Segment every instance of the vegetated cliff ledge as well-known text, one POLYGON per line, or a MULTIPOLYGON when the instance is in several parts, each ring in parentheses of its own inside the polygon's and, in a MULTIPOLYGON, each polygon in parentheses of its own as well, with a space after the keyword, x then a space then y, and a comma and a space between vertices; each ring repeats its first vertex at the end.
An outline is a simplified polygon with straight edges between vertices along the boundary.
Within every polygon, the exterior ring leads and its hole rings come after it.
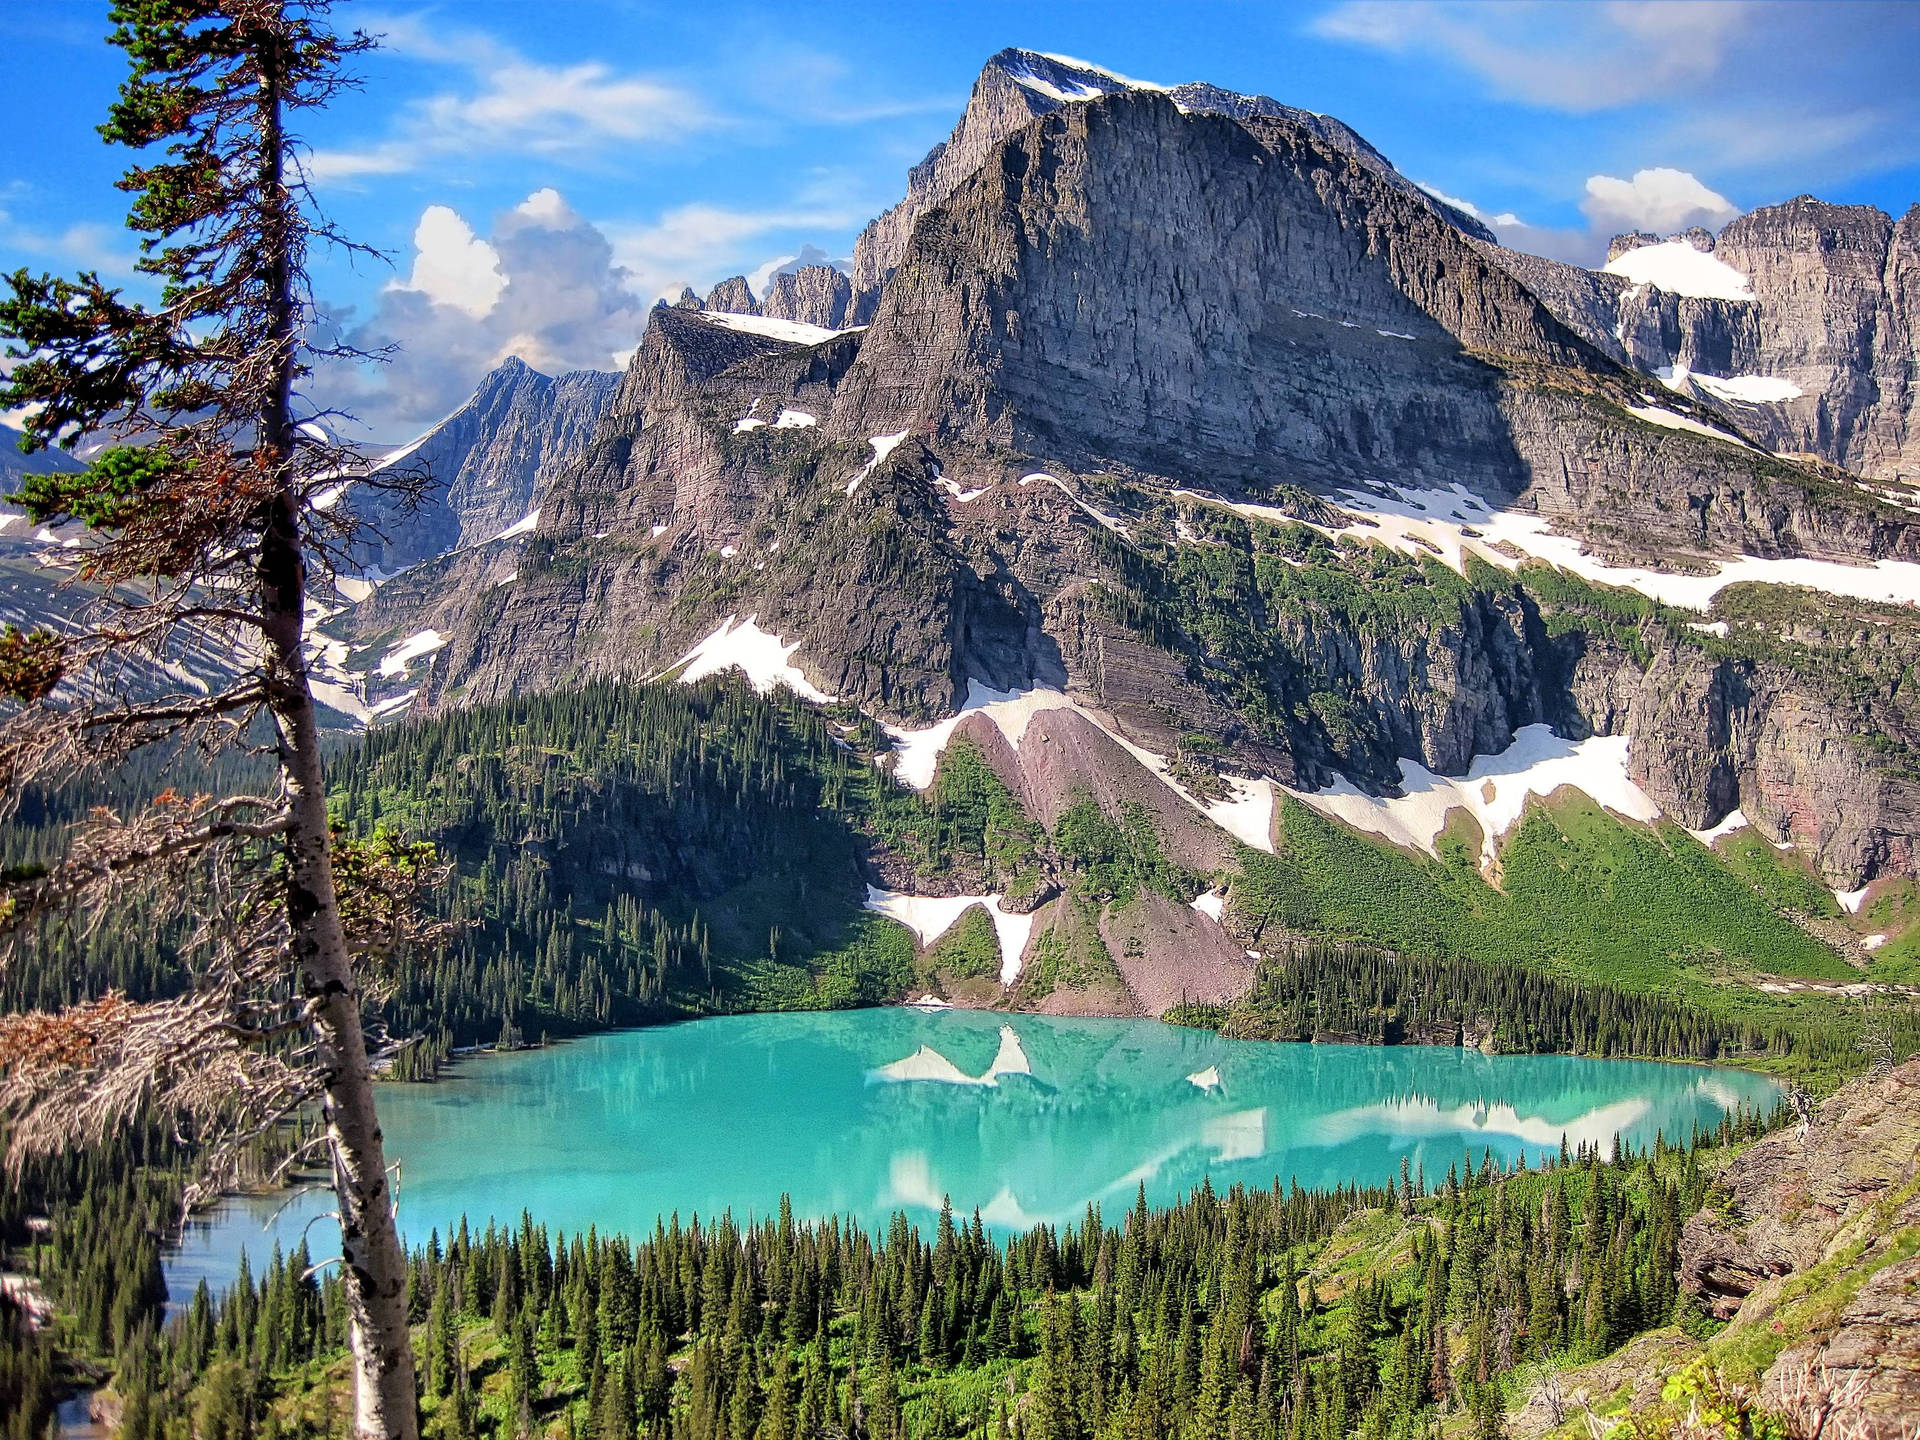
POLYGON ((1725 1327, 1702 1343, 1671 1329, 1653 1333, 1605 1363, 1557 1376, 1551 1400, 1544 1385, 1514 1418, 1519 1435, 1545 1434, 1586 1407, 1611 1418, 1653 1402, 1667 1377, 1702 1354, 1731 1383, 1757 1387, 1762 1404, 1802 1419, 1824 1412, 1827 1429, 1804 1432, 1860 1440, 1908 1440, 1920 1426, 1920 1060, 1852 1081, 1822 1105, 1808 1124, 1769 1135, 1732 1159, 1710 1191, 1707 1205, 1686 1223, 1680 1245, 1682 1288, 1725 1327))

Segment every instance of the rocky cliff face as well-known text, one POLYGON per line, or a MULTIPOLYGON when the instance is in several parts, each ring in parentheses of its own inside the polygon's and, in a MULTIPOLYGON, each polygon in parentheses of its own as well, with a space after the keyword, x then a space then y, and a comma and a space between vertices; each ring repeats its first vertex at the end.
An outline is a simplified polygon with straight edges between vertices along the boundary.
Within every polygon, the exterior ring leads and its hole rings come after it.
POLYGON ((1682 1240, 1682 1283, 1715 1317, 1733 1322, 1712 1348, 1732 1353, 1770 1333, 1788 1341, 1767 1343, 1763 1394, 1774 1405, 1805 1398, 1802 1387, 1810 1376, 1835 1400, 1827 1433, 1857 1434, 1872 1440, 1905 1440, 1920 1422, 1920 1259, 1911 1254, 1920 1231, 1920 1061, 1855 1082, 1822 1106, 1809 1125, 1769 1136, 1735 1159, 1722 1176, 1712 1205, 1687 1221, 1682 1240))
MULTIPOLYGON (((1574 537, 1608 560, 1705 572, 1730 556, 1912 559, 1920 549, 1914 516, 1839 472, 1767 455, 1723 413, 1621 366, 1646 357, 1615 330, 1630 282, 1502 253, 1317 123, 1255 103, 1092 81, 1002 55, 983 76, 967 117, 904 203, 920 206, 864 328, 805 345, 793 330, 733 323, 779 302, 791 318, 837 330, 845 295, 826 266, 757 302, 742 279, 660 309, 581 455, 533 496, 540 523, 517 560, 451 558, 379 593, 355 622, 374 633, 433 628, 448 636, 418 703, 447 706, 608 675, 658 674, 731 616, 777 636, 808 685, 883 718, 919 723, 950 714, 976 680, 994 689, 1059 688, 1111 720, 1111 732, 1164 756, 1198 733, 1223 746, 1226 768, 1315 789, 1343 775, 1372 792, 1394 788, 1402 757, 1454 775, 1541 720, 1567 735, 1629 734, 1636 777, 1677 818, 1705 827, 1738 803, 1765 833, 1798 841, 1836 883, 1914 869, 1915 792, 1903 672, 1911 632, 1900 615, 1750 616, 1731 641, 1632 599, 1570 596, 1526 572, 1505 580, 1366 544, 1365 496, 1468 490, 1574 537)), ((1063 792, 1024 753, 1007 782, 1044 818, 1063 792)), ((1156 823, 1171 838, 1204 821, 1178 799, 1156 823)), ((1085 759, 1101 742, 1062 734, 1037 753, 1085 759)), ((1065 770, 1102 795, 1101 763, 1065 770)), ((1703 345, 1705 310, 1674 319, 1703 345)))
POLYGON ((744 275, 727 278, 714 287, 705 300, 682 305, 678 308, 765 317, 837 331, 848 323, 852 294, 847 274, 831 266, 814 264, 775 274, 764 299, 756 300, 744 275))
POLYGON ((864 323, 877 307, 881 290, 899 264, 917 221, 976 171, 998 143, 1040 116, 1056 113, 1070 105, 1108 95, 1162 93, 1185 113, 1215 114, 1238 120, 1260 116, 1287 120, 1475 236, 1491 242, 1494 238, 1479 222, 1412 185, 1367 141, 1337 119, 1290 107, 1265 96, 1248 96, 1200 82, 1168 87, 1146 85, 1064 57, 1011 48, 992 56, 978 77, 963 116, 950 136, 909 173, 906 198, 865 227, 856 245, 852 277, 854 323, 864 323))
POLYGON ((522 520, 533 508, 542 484, 579 455, 621 382, 620 375, 585 370, 550 378, 511 357, 484 379, 471 400, 419 441, 384 461, 381 472, 420 478, 428 485, 422 503, 410 513, 398 512, 389 497, 370 487, 350 486, 340 502, 353 508, 368 526, 356 543, 356 557, 365 569, 391 574, 447 551, 489 540, 522 520))
POLYGON ((1920 430, 1914 423, 1916 361, 1920 359, 1920 206, 1897 222, 1872 207, 1828 205, 1804 195, 1784 205, 1764 208, 1731 223, 1720 235, 1715 254, 1750 277, 1755 296, 1753 327, 1734 338, 1728 373, 1776 375, 1795 382, 1804 394, 1777 407, 1758 408, 1755 433, 1779 441, 1775 448, 1812 452, 1863 475, 1920 481, 1920 430))
MULTIPOLYGON (((1858 475, 1908 485, 1920 479, 1920 434, 1914 418, 1916 361, 1920 351, 1920 206, 1897 221, 1873 207, 1831 205, 1803 195, 1782 205, 1760 208, 1731 222, 1717 237, 1698 229, 1676 238, 1730 267, 1749 290, 1748 298, 1698 295, 1484 245, 1483 252, 1538 294, 1571 329, 1615 360, 1664 379, 1669 386, 1719 413, 1770 450, 1818 457, 1858 475)), ((1662 241, 1656 235, 1630 234, 1613 240, 1609 262, 1662 241)))

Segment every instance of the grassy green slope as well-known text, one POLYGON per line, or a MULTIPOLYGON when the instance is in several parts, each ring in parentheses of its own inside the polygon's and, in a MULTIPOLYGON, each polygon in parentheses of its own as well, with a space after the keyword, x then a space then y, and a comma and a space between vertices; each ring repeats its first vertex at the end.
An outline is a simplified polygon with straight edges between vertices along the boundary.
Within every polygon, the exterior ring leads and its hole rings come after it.
POLYGON ((1412 855, 1342 825, 1291 799, 1283 802, 1277 855, 1243 852, 1243 871, 1233 887, 1234 911, 1264 931, 1367 943, 1410 954, 1464 957, 1531 967, 1568 978, 1672 995, 1742 1019, 1778 1014, 1784 1006, 1745 983, 1770 974, 1842 981, 1859 972, 1775 908, 1793 878, 1784 872, 1755 877, 1727 863, 1672 824, 1649 828, 1618 820, 1582 795, 1564 793, 1532 808, 1502 849, 1502 884, 1497 888, 1478 873, 1473 844, 1456 832, 1443 837, 1440 859, 1412 855))

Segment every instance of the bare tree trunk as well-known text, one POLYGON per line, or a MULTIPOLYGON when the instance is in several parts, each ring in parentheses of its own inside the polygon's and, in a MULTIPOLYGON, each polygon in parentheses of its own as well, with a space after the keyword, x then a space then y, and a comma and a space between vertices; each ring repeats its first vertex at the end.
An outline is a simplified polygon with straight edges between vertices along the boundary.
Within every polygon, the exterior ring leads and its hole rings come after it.
POLYGON ((260 104, 264 227, 273 271, 269 288, 278 373, 275 393, 260 417, 257 450, 289 475, 264 529, 257 571, 266 639, 269 706, 278 728, 278 751, 292 823, 286 841, 288 917, 293 955, 310 1010, 323 1082, 323 1107, 337 1196, 355 1392, 354 1431, 359 1440, 418 1440, 418 1413, 407 1311, 407 1269, 396 1226, 362 1023, 360 997, 344 936, 333 879, 329 819, 317 720, 304 653, 306 567, 290 463, 296 438, 291 396, 298 310, 293 284, 294 218, 283 172, 284 148, 276 67, 263 65, 260 104))

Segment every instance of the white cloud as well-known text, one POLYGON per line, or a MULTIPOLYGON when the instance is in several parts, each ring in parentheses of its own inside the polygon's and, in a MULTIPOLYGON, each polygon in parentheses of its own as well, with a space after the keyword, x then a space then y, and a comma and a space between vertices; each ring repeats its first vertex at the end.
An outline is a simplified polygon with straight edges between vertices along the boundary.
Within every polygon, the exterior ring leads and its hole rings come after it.
POLYGON ((1420 181, 1420 188, 1441 201, 1484 221, 1509 248, 1595 268, 1604 261, 1609 240, 1615 235, 1630 230, 1652 231, 1663 236, 1698 224, 1717 231, 1742 211, 1687 171, 1665 166, 1639 169, 1629 181, 1601 174, 1587 178, 1581 209, 1589 221, 1585 229, 1535 225, 1510 212, 1489 213, 1474 203, 1420 181))
POLYGON ((316 184, 348 184, 371 177, 408 173, 450 156, 518 154, 577 161, 590 159, 611 146, 673 141, 720 123, 698 94, 663 79, 618 71, 602 61, 550 66, 530 59, 482 32, 426 24, 414 17, 393 17, 373 23, 386 49, 407 58, 466 72, 458 86, 402 105, 390 135, 361 145, 315 151, 307 160, 308 177, 316 184))
POLYGON ((605 233, 579 216, 557 191, 545 187, 495 217, 489 234, 481 237, 464 216, 444 205, 427 206, 415 231, 417 253, 409 282, 387 287, 373 316, 355 326, 350 315, 332 317, 347 342, 366 352, 389 351, 389 364, 365 367, 331 366, 310 387, 321 402, 358 417, 377 440, 403 440, 462 403, 481 377, 511 355, 550 375, 583 368, 614 369, 633 350, 646 324, 648 302, 633 291, 631 274, 618 263, 605 233))
POLYGON ((1489 215, 1471 202, 1448 194, 1437 187, 1423 182, 1415 182, 1418 188, 1444 203, 1486 223, 1497 230, 1504 227, 1513 228, 1531 228, 1519 217, 1511 212, 1489 215))
POLYGON ((572 220, 573 213, 557 190, 551 187, 544 187, 530 195, 515 208, 517 213, 555 228, 562 228, 572 220))
POLYGON ((1715 75, 1756 12, 1746 0, 1621 0, 1582 6, 1509 4, 1486 0, 1446 0, 1416 5, 1395 0, 1346 0, 1315 20, 1310 28, 1320 35, 1394 53, 1432 52, 1480 76, 1499 97, 1581 114, 1657 98, 1715 75))
POLYGON ((1629 181, 1602 174, 1589 177, 1581 208, 1597 232, 1615 233, 1628 230, 1643 230, 1665 235, 1698 224, 1716 230, 1741 213, 1739 209, 1687 171, 1665 166, 1639 169, 1629 181))
POLYGON ((135 263, 138 257, 125 229, 89 222, 70 223, 53 232, 17 220, 10 207, 31 196, 29 188, 15 183, 0 193, 8 206, 0 206, 0 248, 42 257, 74 270, 94 270, 108 276, 123 278, 136 276, 135 263))
MULTIPOLYGON (((744 211, 696 202, 671 209, 652 222, 638 225, 605 224, 619 262, 630 274, 634 290, 647 298, 676 295, 683 284, 701 291, 729 275, 743 272, 750 254, 767 235, 792 231, 841 232, 862 221, 865 212, 833 206, 803 205, 759 211, 744 211)), ((796 257, 789 256, 755 271, 754 293, 759 296, 773 273, 796 257)))
MULTIPOLYGON (((492 245, 476 237, 470 226, 458 213, 445 205, 431 205, 423 212, 414 232, 415 257, 409 279, 391 282, 390 289, 417 291, 438 304, 456 307, 476 319, 486 316, 494 307, 508 280, 499 270, 499 255, 492 245)), ((534 204, 537 195, 524 204, 534 204)))
MULTIPOLYGON (((312 386, 317 401, 358 417, 379 440, 404 440, 462 403, 485 373, 511 355, 550 375, 581 368, 620 369, 632 355, 655 297, 676 294, 683 283, 703 290, 765 253, 769 237, 798 231, 841 232, 860 221, 862 211, 801 201, 782 207, 749 212, 704 204, 682 205, 644 223, 590 223, 549 185, 496 215, 485 233, 449 205, 426 206, 415 229, 415 254, 409 276, 381 292, 377 312, 357 325, 352 314, 330 316, 332 328, 344 342, 367 352, 390 351, 386 366, 331 366, 312 386)), ((812 246, 795 246, 802 261, 824 254, 812 246)))
POLYGON ((783 255, 770 258, 747 273, 749 287, 756 298, 761 298, 765 296, 774 276, 799 259, 798 255, 783 255))

